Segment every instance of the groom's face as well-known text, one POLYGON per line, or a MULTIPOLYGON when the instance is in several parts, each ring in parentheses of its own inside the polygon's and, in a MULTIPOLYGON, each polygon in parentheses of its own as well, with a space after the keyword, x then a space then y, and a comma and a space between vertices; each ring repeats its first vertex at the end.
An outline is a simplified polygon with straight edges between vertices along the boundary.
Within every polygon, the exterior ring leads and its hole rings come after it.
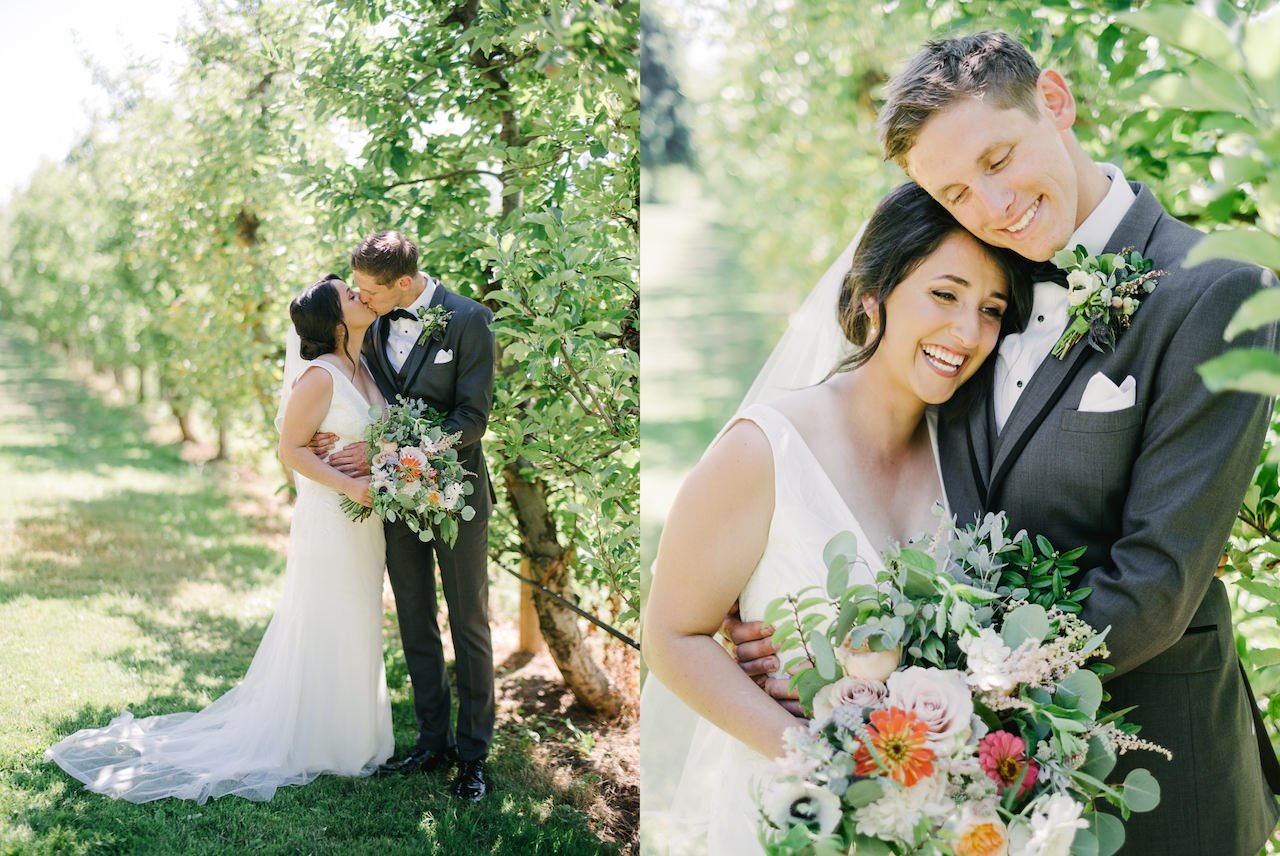
POLYGON ((410 277, 402 277, 384 284, 378 283, 372 275, 360 271, 352 270, 353 281, 362 302, 379 316, 385 315, 395 308, 401 306, 408 289, 401 284, 411 282, 410 277))
POLYGON ((992 245, 1008 248, 1031 260, 1045 261, 1065 245, 1078 224, 1079 204, 1077 172, 1066 145, 1075 115, 1074 104, 1063 80, 1053 72, 1043 74, 1037 94, 1038 115, 1033 117, 1019 108, 1001 109, 977 99, 960 100, 926 121, 906 159, 907 172, 975 236, 992 245))

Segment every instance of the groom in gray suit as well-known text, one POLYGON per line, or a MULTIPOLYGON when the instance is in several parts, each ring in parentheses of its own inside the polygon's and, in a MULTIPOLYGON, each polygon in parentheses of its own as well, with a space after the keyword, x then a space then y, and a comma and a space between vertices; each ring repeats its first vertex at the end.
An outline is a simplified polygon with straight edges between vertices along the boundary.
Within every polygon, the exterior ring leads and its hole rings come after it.
MULTIPOLYGON (((351 255, 351 267, 361 300, 380 316, 367 331, 363 353, 382 395, 392 404, 398 396, 422 401, 444 414, 444 430, 462 435, 457 448, 459 462, 474 475, 474 491, 467 500, 477 513, 471 521, 459 521, 457 540, 451 546, 438 537, 425 543, 402 521, 385 524, 388 575, 394 592, 402 644, 413 690, 419 732, 414 748, 387 770, 400 773, 427 772, 458 765, 452 789, 458 798, 475 802, 487 793, 484 765, 495 726, 495 685, 488 607, 488 518, 494 501, 482 445, 492 401, 495 349, 489 308, 452 291, 418 268, 417 247, 397 231, 370 234, 351 255), (450 691, 437 615, 436 565, 449 613, 459 699, 456 729, 452 723, 450 691)), ((368 463, 360 443, 335 453, 329 461, 360 475, 368 475, 368 463)))
MULTIPOLYGON (((1124 755, 1112 778, 1119 782, 1131 766, 1146 766, 1158 778, 1163 792, 1158 810, 1128 820, 1123 854, 1254 856, 1276 828, 1280 770, 1238 658, 1226 591, 1214 572, 1260 453, 1272 404, 1267 398, 1239 393, 1209 393, 1195 367, 1224 351, 1223 330, 1244 299, 1275 282, 1271 272, 1223 259, 1184 269, 1185 254, 1203 235, 1166 214, 1148 188, 1087 157, 1072 132, 1077 108, 1067 83, 1055 70, 1041 71, 1027 51, 1007 34, 993 32, 929 43, 889 85, 880 123, 883 150, 977 237, 1040 263, 1079 243, 1092 255, 1132 247, 1167 272, 1107 353, 1079 343, 1060 359, 1049 353, 1068 324, 1067 290, 1055 282, 1037 282, 1026 331, 1006 337, 973 383, 986 393, 966 407, 957 401, 940 409, 939 444, 945 489, 953 512, 964 522, 985 511, 1006 510, 1011 528, 1043 534, 1062 549, 1085 545, 1079 584, 1093 588, 1082 615, 1095 628, 1109 627, 1111 709, 1138 708, 1127 718, 1142 725, 1142 736, 1173 751, 1171 763, 1149 752, 1124 755)), ((1268 326, 1234 343, 1275 348, 1275 330, 1268 326)), ((763 653, 753 646, 738 653, 744 661, 763 653)))

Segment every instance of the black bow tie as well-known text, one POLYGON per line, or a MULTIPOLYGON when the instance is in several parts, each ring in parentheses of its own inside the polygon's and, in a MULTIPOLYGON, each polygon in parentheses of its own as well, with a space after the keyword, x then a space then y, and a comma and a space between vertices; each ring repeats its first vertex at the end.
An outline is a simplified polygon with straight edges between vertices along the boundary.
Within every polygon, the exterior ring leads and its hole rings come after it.
POLYGON ((1033 265, 1030 272, 1032 283, 1047 282, 1053 282, 1063 287, 1067 287, 1067 272, 1058 267, 1050 260, 1033 265))
POLYGON ((386 315, 391 321, 403 319, 414 321, 418 321, 420 320, 417 315, 403 308, 396 308, 386 315))

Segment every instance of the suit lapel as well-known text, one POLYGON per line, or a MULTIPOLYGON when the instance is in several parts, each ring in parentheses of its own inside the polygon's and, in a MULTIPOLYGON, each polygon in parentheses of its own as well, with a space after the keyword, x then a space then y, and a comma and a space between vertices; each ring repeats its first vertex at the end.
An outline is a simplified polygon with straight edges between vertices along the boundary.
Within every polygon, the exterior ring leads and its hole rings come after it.
MULTIPOLYGON (((412 389, 426 362, 428 356, 438 348, 439 342, 433 337, 425 343, 420 345, 416 343, 412 349, 401 370, 402 383, 401 388, 407 390, 412 389)), ((428 308, 432 308, 443 304, 445 296, 445 287, 437 281, 428 308)))
POLYGON ((1009 416, 997 440, 987 496, 989 508, 1002 480, 1031 437, 1044 421, 1052 408, 1083 366, 1086 357, 1094 351, 1082 341, 1076 344, 1063 360, 1049 354, 1033 375, 1009 416))
MULTIPOLYGON (((969 407, 966 417, 966 433, 971 461, 971 467, 979 481, 979 497, 984 496, 991 477, 991 440, 994 435, 991 429, 992 395, 985 395, 969 407)), ((989 387, 993 380, 987 379, 982 382, 989 387)))
POLYGON ((390 403, 394 403, 397 391, 395 383, 395 374, 386 355, 386 349, 389 327, 384 318, 378 317, 374 322, 367 336, 370 366, 374 378, 385 399, 390 403))
MULTIPOLYGON (((1002 482, 1017 458, 1084 365, 1086 356, 1096 352, 1083 342, 1079 342, 1062 361, 1050 354, 1039 366, 1012 411, 995 444, 995 454, 987 496, 988 509, 1002 482)), ((1106 245, 1104 252, 1116 252, 1127 247, 1135 247, 1143 251, 1163 210, 1148 189, 1139 183, 1131 182, 1137 197, 1106 245)))

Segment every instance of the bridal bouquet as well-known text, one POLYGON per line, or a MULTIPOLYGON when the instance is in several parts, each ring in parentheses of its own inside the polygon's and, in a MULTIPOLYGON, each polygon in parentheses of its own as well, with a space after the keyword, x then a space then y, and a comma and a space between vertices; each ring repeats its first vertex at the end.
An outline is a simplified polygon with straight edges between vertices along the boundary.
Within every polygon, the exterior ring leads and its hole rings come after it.
POLYGON ((448 434, 443 429, 443 415, 421 402, 398 397, 398 403, 387 408, 385 414, 380 407, 373 410, 375 419, 366 429, 370 460, 372 509, 360 505, 344 496, 341 508, 355 521, 365 520, 371 513, 388 522, 402 520, 424 541, 433 540, 433 527, 438 527, 442 538, 451 545, 457 540, 459 518, 465 521, 473 519, 476 511, 463 500, 474 491, 474 485, 465 479, 472 474, 459 463, 455 445, 460 437, 459 433, 448 434))
POLYGON ((757 798, 762 818, 761 839, 768 854, 934 854, 942 856, 1056 856, 1114 853, 1125 841, 1122 820, 1094 808, 1103 799, 1123 816, 1152 809, 1159 803, 1159 784, 1145 768, 1131 771, 1122 782, 1108 782, 1118 754, 1140 749, 1169 752, 1136 736, 1137 728, 1102 707, 1105 641, 1076 614, 1089 589, 1067 590, 1083 547, 1060 554, 1043 537, 1010 536, 1002 512, 962 530, 948 520, 930 544, 888 550, 875 583, 849 584, 850 571, 858 560, 856 538, 848 533, 836 536, 823 551, 829 574, 825 593, 813 588, 771 603, 764 619, 776 626, 775 643, 811 720, 808 730, 792 729, 785 735, 786 752, 757 798))

